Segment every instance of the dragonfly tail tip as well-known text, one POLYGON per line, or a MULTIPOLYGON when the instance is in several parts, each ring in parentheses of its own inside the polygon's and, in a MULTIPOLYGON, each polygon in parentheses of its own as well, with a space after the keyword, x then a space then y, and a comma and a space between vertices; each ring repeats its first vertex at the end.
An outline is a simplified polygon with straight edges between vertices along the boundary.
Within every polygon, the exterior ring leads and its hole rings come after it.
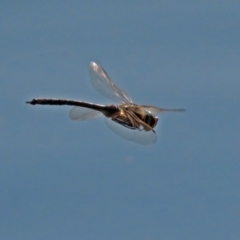
POLYGON ((32 101, 26 101, 27 105, 28 104, 34 105, 33 99, 32 101))

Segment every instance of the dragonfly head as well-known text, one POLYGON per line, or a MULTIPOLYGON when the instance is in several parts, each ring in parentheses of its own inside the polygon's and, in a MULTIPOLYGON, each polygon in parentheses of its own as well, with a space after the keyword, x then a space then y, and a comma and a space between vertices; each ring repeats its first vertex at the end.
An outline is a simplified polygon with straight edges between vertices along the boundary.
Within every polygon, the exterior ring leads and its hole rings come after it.
POLYGON ((153 128, 157 125, 158 121, 158 117, 157 116, 153 116, 150 112, 149 114, 146 114, 144 121, 144 122, 152 128, 153 128))

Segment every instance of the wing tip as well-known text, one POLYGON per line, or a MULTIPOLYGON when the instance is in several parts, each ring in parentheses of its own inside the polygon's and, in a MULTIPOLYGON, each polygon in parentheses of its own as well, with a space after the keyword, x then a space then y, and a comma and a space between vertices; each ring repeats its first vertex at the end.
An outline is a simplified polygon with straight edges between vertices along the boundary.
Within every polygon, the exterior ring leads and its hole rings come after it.
POLYGON ((94 67, 98 66, 96 62, 92 61, 90 61, 89 66, 90 68, 94 68, 94 67))

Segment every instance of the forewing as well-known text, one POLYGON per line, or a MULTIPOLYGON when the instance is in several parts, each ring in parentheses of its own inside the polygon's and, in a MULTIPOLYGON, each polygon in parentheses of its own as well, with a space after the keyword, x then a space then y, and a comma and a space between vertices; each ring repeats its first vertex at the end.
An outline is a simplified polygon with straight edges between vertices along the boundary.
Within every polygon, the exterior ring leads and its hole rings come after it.
POLYGON ((91 120, 96 118, 102 115, 101 114, 101 113, 97 111, 90 109, 82 107, 75 107, 71 109, 69 113, 69 117, 73 120, 80 121, 91 120))
POLYGON ((111 118, 106 118, 105 121, 106 124, 113 132, 126 139, 140 144, 147 145, 153 144, 156 142, 157 138, 157 136, 154 130, 146 131, 143 128, 142 130, 136 129, 131 129, 120 124, 111 120, 111 118))
POLYGON ((132 101, 131 97, 117 86, 115 84, 110 78, 104 69, 102 69, 99 65, 94 62, 90 62, 89 67, 89 72, 90 78, 92 85, 96 90, 97 91, 104 96, 116 102, 127 103, 132 103, 132 101))
POLYGON ((153 106, 141 105, 141 107, 142 107, 146 110, 150 112, 154 115, 159 115, 160 113, 169 112, 182 112, 186 110, 182 109, 168 109, 160 108, 153 106))

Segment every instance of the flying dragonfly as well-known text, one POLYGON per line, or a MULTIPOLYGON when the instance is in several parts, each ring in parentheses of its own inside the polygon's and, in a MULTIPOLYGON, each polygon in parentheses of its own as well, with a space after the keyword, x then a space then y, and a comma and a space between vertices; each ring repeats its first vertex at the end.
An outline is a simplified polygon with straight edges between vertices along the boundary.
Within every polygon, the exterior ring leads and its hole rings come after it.
POLYGON ((154 129, 158 122, 158 117, 157 115, 163 112, 174 111, 184 111, 184 109, 165 109, 152 106, 142 105, 138 105, 133 102, 130 96, 116 85, 111 79, 105 70, 96 63, 94 62, 90 62, 89 67, 89 72, 91 83, 95 90, 104 96, 118 103, 117 105, 103 105, 75 100, 46 98, 36 98, 25 103, 33 105, 66 105, 75 106, 70 111, 69 115, 72 120, 82 121, 87 120, 94 119, 102 115, 106 116, 105 121, 106 125, 114 132, 125 139, 142 144, 154 144, 158 138, 154 129))

